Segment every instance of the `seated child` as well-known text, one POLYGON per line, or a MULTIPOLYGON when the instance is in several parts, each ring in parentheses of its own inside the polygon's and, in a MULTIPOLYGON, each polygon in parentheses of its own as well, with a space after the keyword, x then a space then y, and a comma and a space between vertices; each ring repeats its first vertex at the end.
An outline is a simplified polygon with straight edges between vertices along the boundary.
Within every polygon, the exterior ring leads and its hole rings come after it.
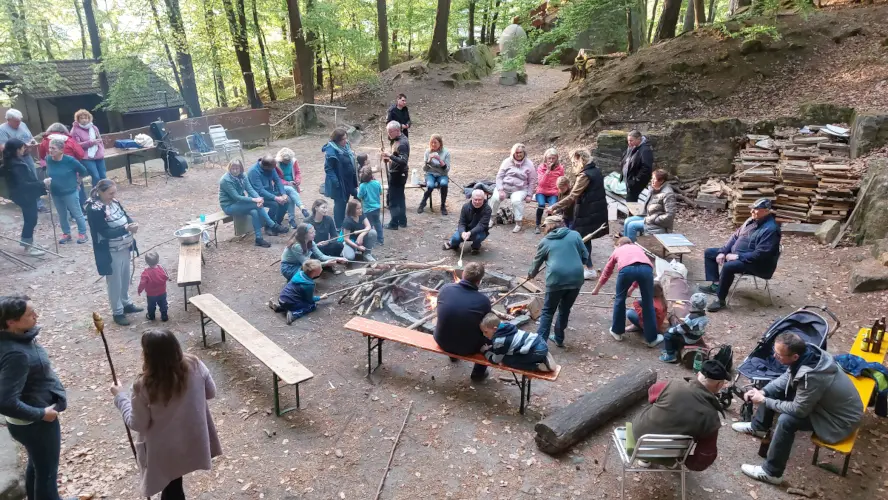
POLYGON ((321 275, 322 269, 321 261, 314 259, 308 259, 302 264, 302 269, 293 276, 280 293, 279 302, 271 300, 267 304, 274 312, 286 312, 287 324, 291 324, 295 320, 317 309, 315 304, 327 296, 314 296, 315 286, 314 279, 321 275))
POLYGON ((699 343, 703 336, 709 320, 706 316, 706 295, 702 293, 694 293, 690 299, 690 312, 684 319, 676 320, 664 335, 664 350, 658 360, 668 363, 677 363, 679 351, 686 345, 693 345, 699 343))
POLYGON ((509 323, 501 323, 498 317, 492 313, 488 313, 482 320, 480 327, 485 337, 491 341, 481 349, 488 361, 517 369, 531 371, 535 370, 548 372, 555 370, 556 364, 548 349, 546 341, 537 334, 524 331, 509 323))
MULTIPOLYGON (((654 284, 654 304, 657 329, 658 333, 663 331, 664 324, 666 323, 668 306, 665 298, 665 294, 661 284, 656 282, 654 284)), ((642 312, 642 308, 640 300, 635 300, 633 304, 633 309, 627 311, 627 319, 632 326, 626 328, 626 332, 637 332, 642 330, 644 320, 642 312)), ((633 284, 630 290, 635 289, 637 284, 633 284)))

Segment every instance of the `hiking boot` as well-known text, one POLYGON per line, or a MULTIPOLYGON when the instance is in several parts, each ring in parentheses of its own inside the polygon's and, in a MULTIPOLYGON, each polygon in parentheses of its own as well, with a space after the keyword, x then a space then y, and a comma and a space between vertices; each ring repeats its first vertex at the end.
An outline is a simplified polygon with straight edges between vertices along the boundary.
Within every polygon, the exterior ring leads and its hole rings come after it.
POLYGON ((286 234, 289 232, 289 228, 278 223, 275 227, 275 231, 279 234, 286 234))
POLYGON ((45 251, 36 246, 32 246, 28 248, 27 253, 30 256, 35 257, 39 257, 45 255, 45 251))
POLYGON ((296 319, 292 311, 287 311, 286 316, 286 321, 287 325, 291 325, 295 320, 296 319))
POLYGON ((421 214, 424 213, 425 205, 425 200, 423 200, 423 201, 418 207, 416 212, 417 214, 421 214))
POLYGON ((262 248, 267 248, 271 247, 271 244, 262 238, 257 238, 255 241, 255 246, 264 247, 262 248))
POLYGON ((470 254, 473 255, 479 255, 480 253, 480 249, 478 248, 471 248, 470 254))
POLYGON ((77 244, 83 244, 87 242, 88 241, 88 237, 83 233, 79 233, 78 237, 76 241, 77 244))
POLYGON ((406 220, 404 221, 399 223, 399 227, 402 228, 406 228, 407 226, 407 224, 406 220))
POLYGON ((298 224, 295 219, 290 219, 289 222, 290 229, 291 228, 295 230, 298 226, 298 224))
POLYGON ((121 314, 122 315, 113 315, 113 322, 121 326, 129 326, 130 322, 129 321, 125 315, 121 314))
POLYGON ((305 208, 301 208, 301 212, 304 218, 308 219, 311 215, 311 213, 306 209, 305 208))
POLYGON ((127 304, 129 305, 125 305, 123 310, 125 315, 126 314, 135 313, 144 311, 146 309, 138 307, 134 304, 127 304))
POLYGON ((441 214, 442 216, 446 216, 449 215, 449 214, 445 205, 443 203, 441 206, 441 214))
POLYGON ((609 329, 609 334, 617 341, 621 341, 624 339, 623 334, 620 334, 616 333, 611 329, 609 329))
POLYGON ((650 342, 646 342, 647 347, 652 348, 656 347, 664 341, 664 339, 663 335, 659 334, 658 334, 656 338, 654 340, 650 342))
POLYGON ((489 371, 485 365, 476 365, 471 374, 469 378, 473 381, 482 381, 489 376, 489 371), (479 366, 480 366, 481 370, 478 370, 479 366))
POLYGON ((166 314, 161 314, 161 321, 163 322, 167 322, 169 319, 168 315, 166 314))
POLYGON ((719 287, 717 283, 712 283, 708 285, 698 285, 696 290, 702 293, 713 295, 717 295, 719 287))
POLYGON ((757 431, 753 429, 751 422, 736 422, 731 425, 732 430, 739 433, 746 434, 759 438, 764 438, 767 432, 761 431, 757 431))
POLYGON ((714 299, 706 308, 708 312, 716 312, 726 307, 726 303, 723 301, 718 299, 714 299))
POLYGON ((673 364, 678 362, 677 354, 673 353, 671 354, 667 352, 663 352, 659 357, 660 362, 671 363, 673 364))
POLYGON ((741 467, 742 472, 749 477, 759 481, 774 485, 780 485, 783 481, 781 477, 772 476, 765 472, 761 466, 756 466, 747 464, 743 464, 741 467))
POLYGON ((69 243, 73 240, 70 234, 65 234, 59 239, 59 244, 64 244, 69 243))

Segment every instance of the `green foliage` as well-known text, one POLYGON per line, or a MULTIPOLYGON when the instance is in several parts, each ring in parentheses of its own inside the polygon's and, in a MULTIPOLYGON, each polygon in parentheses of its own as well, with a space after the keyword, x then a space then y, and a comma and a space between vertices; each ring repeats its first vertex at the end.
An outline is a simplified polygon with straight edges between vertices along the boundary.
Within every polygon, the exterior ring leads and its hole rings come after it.
POLYGON ((778 40, 782 38, 776 26, 760 24, 746 27, 735 33, 728 33, 725 29, 725 33, 732 38, 740 38, 743 40, 756 39, 760 37, 769 37, 774 40, 778 40))
POLYGON ((545 59, 547 63, 556 64, 563 51, 570 48, 580 34, 588 30, 594 33, 597 47, 589 47, 596 51, 602 51, 607 50, 614 45, 625 46, 626 40, 626 9, 637 4, 636 0, 577 0, 567 4, 559 12, 558 23, 552 30, 545 32, 532 28, 529 33, 530 47, 540 44, 551 44, 555 46, 555 50, 545 59))

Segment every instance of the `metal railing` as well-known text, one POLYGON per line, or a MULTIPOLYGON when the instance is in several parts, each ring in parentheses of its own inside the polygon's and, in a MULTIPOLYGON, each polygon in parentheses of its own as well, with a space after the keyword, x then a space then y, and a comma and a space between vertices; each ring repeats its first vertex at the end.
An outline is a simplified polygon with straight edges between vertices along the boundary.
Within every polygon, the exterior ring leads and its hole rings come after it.
POLYGON ((278 121, 270 125, 272 128, 279 125, 297 112, 306 106, 310 106, 318 108, 328 108, 334 110, 334 128, 338 122, 338 110, 344 110, 348 108, 341 106, 324 105, 309 103, 304 103, 295 109, 284 117, 278 121))

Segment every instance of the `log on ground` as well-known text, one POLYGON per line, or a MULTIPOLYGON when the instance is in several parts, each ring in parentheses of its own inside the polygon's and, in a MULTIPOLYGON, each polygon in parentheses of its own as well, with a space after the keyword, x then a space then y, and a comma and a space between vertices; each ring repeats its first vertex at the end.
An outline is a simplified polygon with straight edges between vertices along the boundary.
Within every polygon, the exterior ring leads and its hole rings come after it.
POLYGON ((558 454, 564 452, 597 429, 639 402, 646 399, 648 389, 657 381, 657 373, 650 369, 630 372, 617 377, 597 390, 582 396, 576 401, 536 424, 535 429, 535 440, 539 449, 548 454, 558 454))

